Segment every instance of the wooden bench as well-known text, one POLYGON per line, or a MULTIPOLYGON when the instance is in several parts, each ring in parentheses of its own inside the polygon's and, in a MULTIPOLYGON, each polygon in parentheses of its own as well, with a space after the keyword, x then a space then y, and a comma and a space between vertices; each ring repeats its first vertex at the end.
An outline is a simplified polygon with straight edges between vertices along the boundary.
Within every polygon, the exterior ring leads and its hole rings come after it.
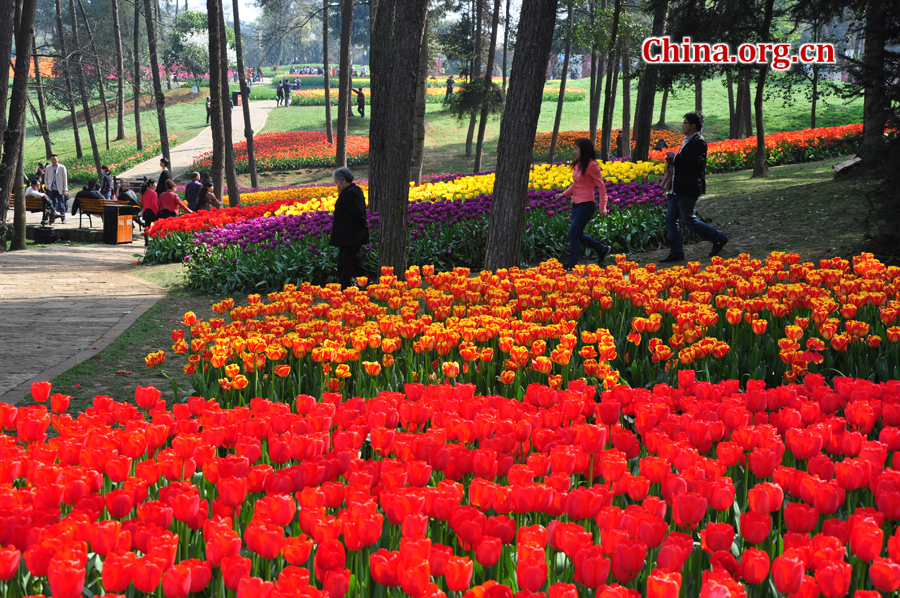
POLYGON ((113 177, 113 192, 116 193, 122 183, 128 183, 131 190, 132 190, 139 196, 141 187, 148 178, 147 177, 123 178, 113 177))
MULTIPOLYGON (((44 206, 44 202, 43 198, 25 195, 25 208, 27 212, 36 213, 36 212, 43 213, 45 209, 44 206)), ((12 198, 9 205, 14 206, 14 200, 12 198)))
POLYGON ((79 205, 78 209, 79 215, 79 227, 81 227, 83 215, 88 215, 89 219, 89 226, 92 226, 91 215, 98 215, 103 220, 104 206, 119 206, 134 207, 131 203, 122 201, 88 198, 78 198, 79 205))

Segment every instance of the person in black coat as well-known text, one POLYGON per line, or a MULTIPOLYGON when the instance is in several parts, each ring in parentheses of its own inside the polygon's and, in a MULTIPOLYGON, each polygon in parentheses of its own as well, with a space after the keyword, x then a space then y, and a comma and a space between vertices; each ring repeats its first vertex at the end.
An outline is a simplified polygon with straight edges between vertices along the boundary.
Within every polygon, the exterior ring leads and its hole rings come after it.
POLYGON ((161 158, 160 162, 161 172, 158 178, 157 185, 157 189, 163 190, 166 189, 166 181, 172 178, 170 173, 169 166, 169 161, 165 158, 161 158))
POLYGON ((334 208, 333 221, 330 239, 330 245, 338 248, 337 276, 342 288, 346 290, 351 284, 352 278, 366 276, 367 274, 360 255, 361 246, 369 243, 369 234, 365 200, 362 190, 353 183, 353 174, 347 167, 340 167, 334 173, 333 178, 338 187, 339 195, 334 208))
POLYGON ((698 112, 689 112, 683 117, 682 132, 686 138, 678 152, 667 151, 666 162, 674 167, 672 186, 668 196, 665 226, 670 242, 670 253, 661 262, 677 262, 685 260, 682 237, 678 220, 705 240, 712 242, 712 248, 708 255, 711 257, 719 254, 728 241, 728 237, 700 220, 695 213, 695 207, 699 196, 706 193, 706 183, 705 172, 707 156, 707 143, 701 134, 703 123, 703 116, 698 112))

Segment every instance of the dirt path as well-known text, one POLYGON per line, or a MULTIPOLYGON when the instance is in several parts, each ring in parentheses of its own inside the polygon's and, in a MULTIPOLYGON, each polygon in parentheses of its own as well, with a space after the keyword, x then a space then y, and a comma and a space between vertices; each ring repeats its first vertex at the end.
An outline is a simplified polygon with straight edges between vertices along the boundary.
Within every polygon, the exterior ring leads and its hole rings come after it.
POLYGON ((134 247, 94 245, 82 247, 49 247, 0 255, 0 335, 8 349, 0 363, 0 402, 17 403, 29 394, 31 383, 36 380, 50 380, 99 353, 121 334, 166 293, 159 286, 123 272, 120 265, 134 261, 134 247))
MULTIPOLYGON (((211 128, 207 127, 195 137, 170 149, 171 166, 170 171, 173 178, 177 178, 189 169, 195 157, 199 156, 212 150, 213 145, 211 128)), ((117 173, 117 177, 129 179, 145 177, 156 178, 160 173, 159 160, 163 156, 159 155, 133 167, 122 173, 117 173)), ((276 107, 276 102, 272 100, 250 102, 251 125, 254 131, 258 132, 264 127, 269 112, 276 107)), ((244 140, 244 131, 243 108, 235 107, 232 112, 232 139, 234 143, 244 140)))

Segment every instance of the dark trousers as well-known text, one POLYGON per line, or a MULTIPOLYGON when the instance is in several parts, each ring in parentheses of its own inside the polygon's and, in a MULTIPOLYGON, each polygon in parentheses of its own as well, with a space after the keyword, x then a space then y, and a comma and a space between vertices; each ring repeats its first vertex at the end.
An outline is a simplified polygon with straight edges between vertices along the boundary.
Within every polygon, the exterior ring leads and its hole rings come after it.
POLYGON ((355 247, 339 247, 337 265, 337 276, 343 290, 349 287, 353 278, 367 275, 360 253, 360 246, 355 247))
POLYGON ((358 106, 358 110, 359 116, 364 118, 365 114, 365 105, 363 104, 359 104, 358 106))
POLYGON ((210 120, 211 112, 208 110, 206 114, 207 118, 206 119, 206 124, 208 125, 210 124, 210 120))
POLYGON ((666 231, 670 241, 670 254, 684 255, 683 240, 679 224, 679 219, 689 229, 696 233, 705 240, 715 242, 724 240, 726 236, 700 220, 695 213, 695 206, 699 196, 687 196, 670 194, 668 197, 665 224, 666 231))
POLYGON ((51 189, 47 193, 52 201, 55 212, 59 212, 64 220, 68 209, 68 195, 61 194, 58 190, 51 189))
POLYGON ((589 236, 584 234, 584 230, 594 215, 596 208, 596 204, 592 201, 588 201, 581 203, 573 204, 572 209, 572 218, 570 228, 568 232, 569 250, 569 256, 567 268, 571 268, 578 264, 582 244, 598 252, 602 251, 606 246, 589 236))

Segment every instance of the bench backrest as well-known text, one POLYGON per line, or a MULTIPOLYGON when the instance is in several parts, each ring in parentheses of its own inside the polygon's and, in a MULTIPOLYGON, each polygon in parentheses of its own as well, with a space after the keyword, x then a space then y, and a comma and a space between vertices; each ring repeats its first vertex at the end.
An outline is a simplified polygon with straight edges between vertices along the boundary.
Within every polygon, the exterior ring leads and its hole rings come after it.
POLYGON ((130 202, 108 201, 104 199, 86 198, 79 198, 79 210, 85 214, 94 214, 101 215, 103 214, 104 206, 113 205, 130 206, 130 202))

